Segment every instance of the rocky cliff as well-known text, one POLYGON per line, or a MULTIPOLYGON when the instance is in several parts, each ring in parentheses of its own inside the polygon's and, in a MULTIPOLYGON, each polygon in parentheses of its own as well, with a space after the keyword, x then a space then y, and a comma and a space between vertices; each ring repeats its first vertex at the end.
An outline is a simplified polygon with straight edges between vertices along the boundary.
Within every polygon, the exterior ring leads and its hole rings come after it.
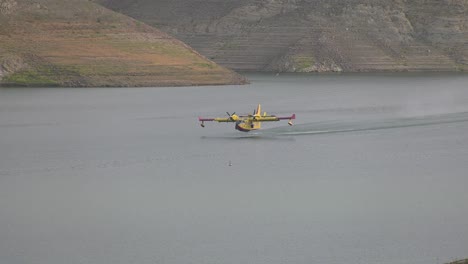
POLYGON ((468 69, 468 0, 257 0, 155 0, 97 0, 109 7, 159 27, 183 40, 201 53, 224 66, 238 70, 293 72, 348 71, 459 71, 468 69))
POLYGON ((0 85, 51 86, 157 86, 221 84, 235 84, 244 83, 245 79, 232 71, 224 68, 207 59, 183 43, 152 27, 121 14, 117 13, 88 0, 0 0, 0 85))

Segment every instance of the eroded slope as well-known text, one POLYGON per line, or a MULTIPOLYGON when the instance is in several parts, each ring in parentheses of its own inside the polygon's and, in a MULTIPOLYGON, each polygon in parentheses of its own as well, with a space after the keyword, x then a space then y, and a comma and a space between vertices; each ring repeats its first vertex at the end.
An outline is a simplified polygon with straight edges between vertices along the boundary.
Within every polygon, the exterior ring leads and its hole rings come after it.
POLYGON ((137 1, 123 0, 99 0, 109 7, 158 26, 188 43, 202 54, 225 66, 235 69, 298 72, 329 71, 457 71, 466 69, 468 62, 468 0, 307 0, 162 0, 158 1, 144 0, 137 1))
POLYGON ((242 83, 246 81, 237 74, 220 66, 204 57, 183 43, 154 28, 123 15, 116 13, 88 0, 0 0, 0 83, 7 85, 33 85, 46 86, 50 85, 69 86, 142 86, 228 84, 242 83))

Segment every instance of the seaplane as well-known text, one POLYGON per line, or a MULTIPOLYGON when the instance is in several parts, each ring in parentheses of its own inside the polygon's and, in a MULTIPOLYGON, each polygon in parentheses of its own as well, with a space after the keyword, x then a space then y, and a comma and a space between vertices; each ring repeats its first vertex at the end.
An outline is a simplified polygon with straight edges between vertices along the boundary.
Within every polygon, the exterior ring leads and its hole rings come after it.
POLYGON ((293 124, 292 122, 296 117, 295 113, 290 116, 283 117, 279 117, 274 115, 268 115, 265 111, 262 115, 261 110, 261 105, 259 104, 252 114, 246 115, 236 115, 235 112, 231 114, 227 112, 228 117, 210 118, 205 118, 199 117, 201 127, 205 127, 205 122, 213 121, 220 122, 231 122, 235 123, 235 129, 244 132, 248 132, 261 129, 261 122, 271 122, 285 120, 289 120, 288 123, 291 127, 293 124))

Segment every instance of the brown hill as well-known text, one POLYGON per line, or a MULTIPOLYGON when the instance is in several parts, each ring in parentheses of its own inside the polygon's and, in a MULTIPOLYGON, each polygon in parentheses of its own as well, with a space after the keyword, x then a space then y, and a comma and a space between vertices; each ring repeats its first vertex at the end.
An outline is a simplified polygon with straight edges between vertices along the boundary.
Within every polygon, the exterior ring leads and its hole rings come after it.
POLYGON ((0 84, 6 85, 73 86, 146 86, 228 84, 244 83, 246 79, 231 71, 219 66, 196 52, 183 43, 152 27, 121 14, 116 13, 88 0, 0 0, 0 84))
POLYGON ((181 39, 209 58, 227 67, 238 70, 302 72, 327 71, 458 71, 467 69, 468 61, 468 0, 257 0, 155 0, 98 0, 113 9, 157 26, 181 39))

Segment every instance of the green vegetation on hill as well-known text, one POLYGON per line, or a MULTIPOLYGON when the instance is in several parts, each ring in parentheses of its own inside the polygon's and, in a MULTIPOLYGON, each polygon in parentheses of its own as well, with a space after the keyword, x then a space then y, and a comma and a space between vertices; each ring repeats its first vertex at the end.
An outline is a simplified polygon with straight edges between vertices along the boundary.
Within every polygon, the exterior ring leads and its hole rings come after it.
POLYGON ((0 85, 93 87, 100 86, 158 86, 236 84, 245 83, 245 79, 231 70, 226 69, 207 59, 183 43, 152 27, 121 14, 116 13, 88 0, 0 0, 0 85))

